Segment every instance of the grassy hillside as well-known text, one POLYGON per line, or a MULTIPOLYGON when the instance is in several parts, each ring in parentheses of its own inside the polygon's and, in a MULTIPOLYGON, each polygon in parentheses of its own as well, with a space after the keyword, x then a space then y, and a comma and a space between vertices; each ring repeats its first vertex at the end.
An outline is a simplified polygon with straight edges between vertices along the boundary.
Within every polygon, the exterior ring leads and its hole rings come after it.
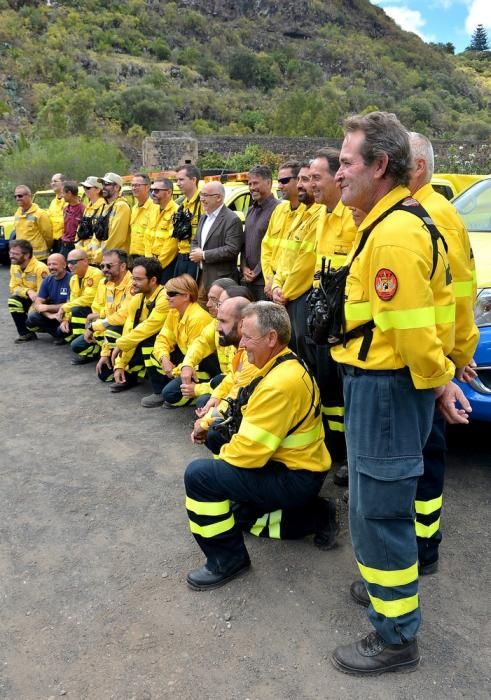
POLYGON ((138 138, 154 129, 192 129, 199 134, 217 132, 237 134, 261 133, 340 136, 341 120, 348 113, 378 108, 396 111, 407 126, 441 138, 488 138, 491 132, 489 57, 457 57, 423 43, 417 36, 403 32, 382 11, 365 0, 337 1, 309 0, 304 2, 255 0, 182 0, 178 3, 153 0, 69 0, 49 3, 0 0, 0 147, 7 147, 20 132, 27 138, 60 137, 72 134, 127 135, 138 138))

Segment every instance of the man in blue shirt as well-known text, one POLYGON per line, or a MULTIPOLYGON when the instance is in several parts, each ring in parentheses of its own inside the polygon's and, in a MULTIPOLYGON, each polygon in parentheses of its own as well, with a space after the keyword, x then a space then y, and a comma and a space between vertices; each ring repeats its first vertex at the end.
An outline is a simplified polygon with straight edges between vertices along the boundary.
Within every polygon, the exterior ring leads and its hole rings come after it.
POLYGON ((28 315, 26 326, 32 331, 46 332, 55 337, 55 344, 64 344, 63 335, 59 330, 59 322, 56 318, 57 313, 62 305, 69 300, 70 292, 69 284, 71 273, 67 271, 65 259, 63 255, 56 253, 49 256, 47 263, 50 274, 43 280, 33 304, 33 309, 28 315))

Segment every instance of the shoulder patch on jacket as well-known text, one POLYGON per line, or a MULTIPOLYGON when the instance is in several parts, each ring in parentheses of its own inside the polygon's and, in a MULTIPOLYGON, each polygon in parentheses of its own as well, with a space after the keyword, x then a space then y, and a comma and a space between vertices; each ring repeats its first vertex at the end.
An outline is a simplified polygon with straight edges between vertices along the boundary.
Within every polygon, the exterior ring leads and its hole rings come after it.
POLYGON ((393 298, 397 290, 398 284, 396 275, 389 269, 382 268, 377 273, 375 277, 375 290, 379 298, 384 301, 388 301, 393 298))

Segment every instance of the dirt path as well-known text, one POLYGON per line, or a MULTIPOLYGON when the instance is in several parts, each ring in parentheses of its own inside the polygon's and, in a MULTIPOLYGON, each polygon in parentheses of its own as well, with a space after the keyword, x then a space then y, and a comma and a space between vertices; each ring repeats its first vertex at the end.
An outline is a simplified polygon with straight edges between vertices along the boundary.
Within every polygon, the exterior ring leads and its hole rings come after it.
MULTIPOLYGON (((146 700, 171 697, 188 700, 293 700, 326 698, 401 699, 418 698, 488 698, 490 694, 490 604, 489 509, 491 470, 488 437, 481 446, 472 443, 487 431, 461 432, 451 453, 445 514, 445 539, 440 573, 421 582, 424 623, 419 640, 424 662, 416 673, 359 680, 336 672, 328 660, 333 647, 369 630, 366 613, 350 601, 348 588, 356 574, 343 510, 343 530, 336 551, 321 553, 309 542, 273 542, 249 538, 248 545, 253 563, 252 572, 221 589, 207 593, 191 592, 184 583, 187 570, 201 564, 201 555, 188 530, 183 501, 182 473, 189 460, 203 451, 189 443, 191 410, 141 409, 139 399, 148 391, 142 387, 116 396, 95 379, 92 366, 71 367, 69 348, 54 348, 46 337, 22 347, 14 345, 15 330, 6 308, 8 273, 0 269, 2 412, 0 540, 0 699, 33 700, 53 698, 146 700)), ((327 490, 340 498, 342 492, 328 481, 327 490)))

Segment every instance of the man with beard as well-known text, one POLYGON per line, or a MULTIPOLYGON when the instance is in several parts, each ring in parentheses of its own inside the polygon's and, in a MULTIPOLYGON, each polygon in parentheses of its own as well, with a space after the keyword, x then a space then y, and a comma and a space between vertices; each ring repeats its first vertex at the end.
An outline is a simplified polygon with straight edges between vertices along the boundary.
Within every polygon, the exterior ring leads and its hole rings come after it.
POLYGON ((94 300, 89 314, 86 319, 84 333, 71 342, 71 349, 77 356, 72 359, 72 365, 82 365, 97 359, 101 353, 103 357, 110 357, 116 341, 121 335, 125 318, 125 314, 122 308, 125 302, 131 298, 132 278, 131 273, 128 269, 128 255, 126 251, 119 249, 104 251, 101 267, 104 278, 99 282, 94 300))
POLYGON ((264 299, 264 288, 265 280, 261 266, 261 245, 269 224, 272 213, 279 203, 272 193, 272 172, 268 166, 256 165, 248 172, 248 183, 252 204, 246 214, 244 234, 244 243, 241 254, 241 283, 250 289, 256 299, 264 299))
POLYGON ((334 546, 337 528, 335 506, 318 496, 331 461, 323 440, 324 434, 320 413, 320 397, 314 379, 288 348, 290 337, 290 324, 288 315, 282 306, 268 302, 256 302, 243 308, 240 346, 245 349, 248 361, 259 370, 249 389, 240 395, 240 420, 228 442, 223 443, 217 459, 196 459, 188 466, 185 473, 186 503, 191 531, 206 557, 205 565, 188 573, 186 582, 194 590, 209 590, 225 584, 248 569, 250 561, 241 530, 249 525, 251 516, 257 523, 256 535, 277 538, 299 538, 313 533, 318 544, 327 549, 334 546))
POLYGON ((322 203, 316 203, 313 195, 309 163, 305 162, 300 165, 297 180, 298 200, 305 207, 301 220, 288 231, 284 239, 289 244, 281 246, 272 283, 272 297, 274 302, 285 306, 289 315, 292 326, 292 338, 290 346, 298 354, 312 367, 314 363, 314 347, 307 342, 306 313, 305 301, 310 288, 315 268, 316 256, 315 249, 318 220, 324 209, 322 203))

